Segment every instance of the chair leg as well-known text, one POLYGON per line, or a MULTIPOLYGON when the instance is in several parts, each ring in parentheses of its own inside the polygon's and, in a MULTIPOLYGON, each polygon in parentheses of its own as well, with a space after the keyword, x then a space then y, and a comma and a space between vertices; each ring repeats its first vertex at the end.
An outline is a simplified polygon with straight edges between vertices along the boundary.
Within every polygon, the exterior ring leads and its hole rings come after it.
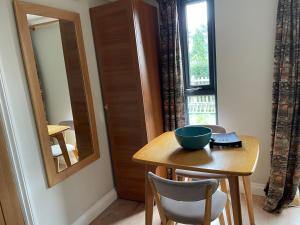
POLYGON ((222 191, 227 194, 228 198, 228 200, 227 200, 225 208, 227 221, 228 225, 232 225, 231 211, 230 207, 231 208, 229 197, 229 194, 227 186, 226 181, 225 179, 221 179, 220 181, 221 191, 222 191))
POLYGON ((176 174, 176 180, 179 181, 184 181, 185 179, 185 178, 181 176, 177 176, 176 174))
POLYGON ((59 171, 59 157, 54 157, 54 161, 57 174, 59 171))
POLYGON ((243 183, 245 192, 245 197, 247 205, 249 218, 250 225, 255 225, 255 221, 253 207, 253 201, 251 187, 250 176, 243 176, 242 179, 243 179, 243 183))
POLYGON ((224 215, 223 212, 222 212, 219 217, 219 221, 220 225, 225 225, 224 215))
POLYGON ((175 168, 171 168, 172 174, 172 180, 176 181, 178 178, 177 174, 175 172, 175 168))

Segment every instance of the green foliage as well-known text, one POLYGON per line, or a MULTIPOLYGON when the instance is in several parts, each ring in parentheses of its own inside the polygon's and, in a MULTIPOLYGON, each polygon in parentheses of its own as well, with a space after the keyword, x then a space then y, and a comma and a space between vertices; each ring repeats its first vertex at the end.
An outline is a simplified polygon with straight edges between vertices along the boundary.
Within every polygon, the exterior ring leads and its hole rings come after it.
POLYGON ((196 78, 203 77, 209 77, 209 71, 208 50, 208 43, 207 30, 205 26, 201 26, 191 35, 190 36, 190 41, 191 48, 189 52, 190 70, 190 74, 196 78))
POLYGON ((216 114, 214 113, 189 113, 189 119, 190 125, 209 124, 216 124, 216 114))

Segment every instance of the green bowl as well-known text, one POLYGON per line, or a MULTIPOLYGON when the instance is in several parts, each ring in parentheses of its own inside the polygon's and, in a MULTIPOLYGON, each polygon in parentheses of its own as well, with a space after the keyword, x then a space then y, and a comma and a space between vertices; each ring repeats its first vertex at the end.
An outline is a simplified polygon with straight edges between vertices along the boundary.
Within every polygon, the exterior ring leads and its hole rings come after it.
POLYGON ((188 126, 180 128, 179 128, 175 130, 175 135, 178 142, 184 149, 193 150, 199 149, 203 149, 209 142, 211 138, 212 130, 209 128, 202 126, 188 126))

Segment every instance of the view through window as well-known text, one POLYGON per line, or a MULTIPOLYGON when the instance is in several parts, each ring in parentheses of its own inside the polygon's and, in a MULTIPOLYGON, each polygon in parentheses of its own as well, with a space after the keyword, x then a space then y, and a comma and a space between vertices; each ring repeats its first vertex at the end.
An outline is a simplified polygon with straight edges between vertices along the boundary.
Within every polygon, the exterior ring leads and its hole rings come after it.
POLYGON ((190 85, 193 86, 205 85, 209 85, 209 75, 208 42, 207 15, 207 5, 205 1, 204 2, 189 4, 186 7, 186 18, 188 41, 188 48, 190 80, 190 85))
POLYGON ((179 9, 181 12, 180 21, 183 28, 182 40, 183 44, 183 54, 185 81, 185 89, 187 109, 189 124, 216 124, 216 102, 215 79, 214 33, 213 12, 213 1, 209 0, 198 1, 186 1, 179 9))

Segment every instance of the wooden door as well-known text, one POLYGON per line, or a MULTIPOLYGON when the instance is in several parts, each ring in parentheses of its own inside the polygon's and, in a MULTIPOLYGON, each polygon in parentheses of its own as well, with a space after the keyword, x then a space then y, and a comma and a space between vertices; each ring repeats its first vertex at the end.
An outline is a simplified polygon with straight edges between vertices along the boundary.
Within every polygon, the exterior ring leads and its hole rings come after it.
POLYGON ((135 27, 135 32, 137 43, 137 49, 139 61, 140 75, 141 83, 143 91, 143 98, 148 141, 150 141, 161 134, 163 130, 162 107, 160 81, 159 62, 159 39, 158 16, 158 12, 157 7, 150 4, 142 0, 134 0, 133 11, 134 9, 135 27))
MULTIPOLYGON (((158 7, 142 0, 133 0, 133 7, 135 22, 135 32, 137 43, 137 49, 139 61, 140 75, 143 92, 143 98, 145 115, 147 134, 148 142, 163 133, 163 126, 161 92, 159 65, 159 38, 158 7)), ((156 174, 162 177, 167 177, 167 169, 164 167, 156 167, 156 174)))
POLYGON ((3 130, 2 121, 0 121, 0 225, 25 225, 23 217, 15 184, 13 175, 11 170, 11 166, 8 154, 8 149, 5 140, 4 132, 3 130))
POLYGON ((129 0, 116 1, 117 2, 93 8, 90 10, 94 38, 102 91, 107 126, 110 144, 116 189, 120 198, 142 201, 144 201, 144 167, 132 161, 132 156, 136 151, 147 143, 147 136, 140 76, 133 19, 132 4, 129 0))
POLYGON ((1 203, 0 204, 0 225, 5 225, 5 222, 3 213, 1 203))

